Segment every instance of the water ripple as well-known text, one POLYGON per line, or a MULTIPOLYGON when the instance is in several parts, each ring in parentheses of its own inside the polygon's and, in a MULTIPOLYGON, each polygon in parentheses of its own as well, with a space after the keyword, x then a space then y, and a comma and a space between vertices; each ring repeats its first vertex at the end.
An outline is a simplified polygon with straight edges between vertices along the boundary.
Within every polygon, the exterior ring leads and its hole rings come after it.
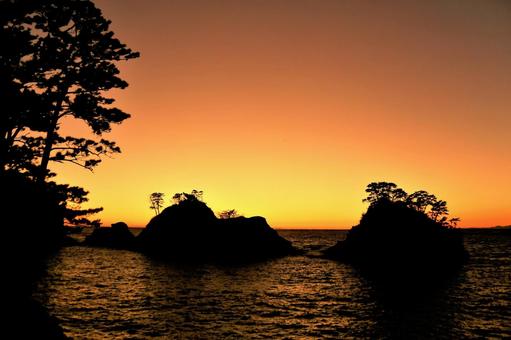
MULTIPOLYGON (((378 298, 378 291, 350 266, 332 261, 304 256, 294 256, 247 266, 173 265, 152 260, 141 254, 128 251, 75 247, 65 248, 51 261, 46 275, 41 279, 34 294, 61 322, 66 334, 77 339, 214 338, 252 338, 256 339, 283 338, 289 339, 354 337, 361 338, 442 338, 511 337, 511 238, 500 238, 493 235, 467 235, 466 243, 472 258, 460 274, 443 290, 409 305, 404 309, 393 309, 378 298)), ((283 231, 283 235, 301 247, 313 251, 332 244, 344 234, 339 232, 301 231, 283 231)))

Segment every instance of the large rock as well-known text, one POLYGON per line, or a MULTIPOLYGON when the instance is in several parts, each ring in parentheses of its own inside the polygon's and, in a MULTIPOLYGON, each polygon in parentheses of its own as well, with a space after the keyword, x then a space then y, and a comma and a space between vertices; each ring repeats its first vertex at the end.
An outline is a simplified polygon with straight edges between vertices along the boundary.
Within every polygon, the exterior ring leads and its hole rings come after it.
POLYGON ((0 174, 0 194, 1 198, 0 211, 2 230, 2 236, 0 240, 0 255, 4 260, 2 265, 3 293, 1 306, 2 316, 0 338, 5 339, 15 338, 22 339, 62 339, 66 338, 56 319, 52 318, 41 304, 32 298, 32 290, 35 283, 46 270, 46 259, 60 248, 66 240, 63 224, 64 211, 58 196, 47 183, 39 183, 22 174, 11 172, 0 174))
POLYGON ((467 257, 467 253, 464 248, 462 234, 460 230, 447 227, 431 219, 425 214, 407 206, 401 202, 382 201, 369 207, 367 212, 362 217, 360 223, 349 231, 346 240, 340 242, 324 251, 326 257, 339 260, 353 264, 367 273, 392 280, 398 280, 404 277, 429 277, 448 272, 461 266, 467 257))
POLYGON ((2 327, 0 333, 3 339, 50 339, 54 340, 65 339, 69 339, 64 333, 63 329, 58 325, 58 320, 51 316, 46 308, 29 296, 23 294, 21 295, 13 294, 13 291, 9 291, 8 297, 3 299, 1 307, 2 313, 2 327))
POLYGON ((277 232, 269 226, 264 218, 260 217, 245 218, 241 217, 226 219, 218 219, 210 208, 200 200, 184 200, 165 209, 157 216, 153 218, 137 238, 139 247, 142 251, 165 258, 183 261, 215 261, 238 262, 254 261, 296 253, 290 242, 279 236, 277 232))
POLYGON ((91 235, 90 235, 85 239, 84 244, 87 245, 101 247, 105 247, 123 249, 129 249, 134 247, 135 239, 134 235, 130 232, 128 227, 126 223, 122 222, 119 222, 112 224, 110 228, 96 228, 91 235))
POLYGON ((2 233, 0 240, 0 255, 4 260, 2 271, 2 276, 9 279, 3 281, 7 286, 20 290, 24 290, 26 294, 30 294, 33 282, 44 270, 46 258, 58 250, 65 240, 65 235, 63 225, 63 210, 54 191, 50 190, 48 183, 38 183, 21 174, 13 173, 1 173, 0 178, 0 194, 1 198, 0 210, 2 233))

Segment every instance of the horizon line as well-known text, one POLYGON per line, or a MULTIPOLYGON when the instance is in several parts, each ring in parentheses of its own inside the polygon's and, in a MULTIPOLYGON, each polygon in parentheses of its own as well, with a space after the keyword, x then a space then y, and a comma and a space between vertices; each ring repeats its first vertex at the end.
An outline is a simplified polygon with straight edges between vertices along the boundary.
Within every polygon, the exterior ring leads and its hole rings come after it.
MULTIPOLYGON (((294 227, 290 226, 286 227, 285 226, 273 227, 269 226, 273 229, 278 230, 331 230, 348 231, 353 227, 346 228, 338 227, 297 227, 299 226, 294 227)), ((457 227, 457 229, 492 229, 507 228, 511 228, 511 224, 507 225, 485 226, 473 226, 457 227)), ((145 229, 147 226, 128 226, 128 228, 133 229, 145 229)), ((111 227, 108 225, 101 225, 101 227, 106 228, 111 227)))

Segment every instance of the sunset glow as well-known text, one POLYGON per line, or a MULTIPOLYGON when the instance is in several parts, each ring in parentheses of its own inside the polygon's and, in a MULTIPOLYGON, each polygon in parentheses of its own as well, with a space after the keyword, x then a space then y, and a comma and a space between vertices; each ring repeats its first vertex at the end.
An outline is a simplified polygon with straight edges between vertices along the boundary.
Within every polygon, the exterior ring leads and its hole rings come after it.
MULTIPOLYGON (((452 215, 460 217, 463 228, 511 224, 511 137, 511 5, 503 1, 395 1, 393 6, 373 1, 291 1, 261 1, 185 1, 99 0, 95 3, 112 22, 112 29, 122 41, 141 54, 140 59, 120 64, 121 76, 131 85, 125 90, 112 92, 118 106, 133 116, 105 137, 116 141, 124 151, 113 159, 106 159, 93 173, 68 165, 53 165, 58 181, 80 185, 90 191, 90 207, 101 206, 105 209, 99 216, 105 225, 122 220, 131 226, 145 226, 154 213, 149 208, 148 194, 156 191, 165 192, 168 204, 173 193, 201 189, 205 200, 214 211, 234 209, 247 216, 262 215, 275 228, 348 228, 356 224, 366 207, 362 201, 367 183, 374 181, 392 181, 409 192, 424 189, 447 201, 452 215)), ((88 128, 70 120, 62 130, 88 134, 88 128)))

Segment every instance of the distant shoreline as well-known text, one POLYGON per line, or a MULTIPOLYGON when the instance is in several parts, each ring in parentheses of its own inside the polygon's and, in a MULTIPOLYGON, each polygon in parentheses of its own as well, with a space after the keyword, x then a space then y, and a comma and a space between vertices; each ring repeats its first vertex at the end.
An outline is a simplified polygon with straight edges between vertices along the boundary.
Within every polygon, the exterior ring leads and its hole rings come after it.
MULTIPOLYGON (((348 231, 352 228, 332 228, 324 227, 314 228, 308 227, 310 228, 304 227, 305 228, 295 227, 275 227, 272 229, 279 230, 303 230, 336 231, 348 231)), ((481 227, 459 227, 459 229, 464 230, 506 230, 511 229, 511 225, 507 225, 509 226, 503 226, 481 227)), ((130 226, 129 229, 144 229, 147 227, 141 226, 130 226)), ((109 227, 107 226, 101 226, 104 227, 109 227)))

